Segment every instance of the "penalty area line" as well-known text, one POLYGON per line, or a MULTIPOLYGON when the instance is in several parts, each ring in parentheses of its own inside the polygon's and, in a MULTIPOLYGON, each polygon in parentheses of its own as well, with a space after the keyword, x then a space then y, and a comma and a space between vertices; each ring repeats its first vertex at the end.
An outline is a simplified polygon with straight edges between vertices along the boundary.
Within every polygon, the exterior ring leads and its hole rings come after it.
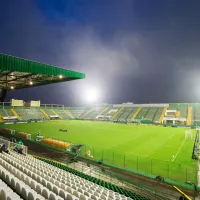
POLYGON ((185 141, 185 139, 184 139, 176 154, 172 160, 171 162, 175 162, 174 161, 176 158, 182 147, 185 141))

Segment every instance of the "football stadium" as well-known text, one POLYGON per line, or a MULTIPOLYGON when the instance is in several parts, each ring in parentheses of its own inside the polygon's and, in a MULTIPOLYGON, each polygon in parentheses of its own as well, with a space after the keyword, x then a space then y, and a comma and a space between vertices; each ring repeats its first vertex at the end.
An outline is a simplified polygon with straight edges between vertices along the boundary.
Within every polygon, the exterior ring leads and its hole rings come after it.
POLYGON ((34 100, 26 102, 22 99, 13 99, 9 102, 4 102, 7 92, 19 89, 37 87, 43 85, 52 84, 86 78, 85 74, 64 69, 11 56, 0 54, 0 87, 1 91, 0 116, 0 183, 1 187, 0 200, 15 199, 40 200, 44 199, 57 200, 87 200, 91 199, 96 200, 102 199, 107 200, 114 199, 118 200, 133 199, 139 200, 154 199, 197 199, 200 189, 199 160, 200 103, 173 103, 141 104, 137 103, 107 104, 97 104, 84 107, 70 107, 66 105, 48 104, 34 100))

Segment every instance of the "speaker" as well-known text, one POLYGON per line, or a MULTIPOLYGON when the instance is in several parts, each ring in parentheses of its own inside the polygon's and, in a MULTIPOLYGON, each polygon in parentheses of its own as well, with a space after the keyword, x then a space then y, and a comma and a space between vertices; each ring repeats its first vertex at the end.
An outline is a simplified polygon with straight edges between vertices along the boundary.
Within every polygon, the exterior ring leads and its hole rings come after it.
POLYGON ((4 102, 5 99, 7 94, 7 90, 5 89, 0 89, 0 102, 4 102))

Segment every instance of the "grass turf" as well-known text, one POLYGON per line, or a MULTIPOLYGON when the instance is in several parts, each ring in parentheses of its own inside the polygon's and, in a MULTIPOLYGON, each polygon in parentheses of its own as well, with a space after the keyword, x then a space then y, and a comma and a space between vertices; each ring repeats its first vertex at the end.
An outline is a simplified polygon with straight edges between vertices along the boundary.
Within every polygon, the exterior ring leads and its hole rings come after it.
POLYGON ((82 155, 84 156, 89 149, 95 160, 98 160, 102 158, 104 162, 113 164, 121 167, 161 176, 163 176, 175 180, 184 182, 189 181, 196 183, 197 171, 197 162, 191 159, 195 135, 195 131, 192 132, 194 136, 192 140, 185 140, 185 129, 183 128, 160 127, 156 126, 147 126, 139 125, 141 126, 102 122, 80 121, 71 120, 73 121, 55 121, 39 123, 6 125, 6 127, 12 128, 18 131, 22 131, 32 133, 32 138, 36 138, 36 134, 39 130, 43 136, 70 142, 74 144, 85 144, 86 146, 82 148, 82 155), (69 132, 59 132, 59 129, 67 129, 69 132))

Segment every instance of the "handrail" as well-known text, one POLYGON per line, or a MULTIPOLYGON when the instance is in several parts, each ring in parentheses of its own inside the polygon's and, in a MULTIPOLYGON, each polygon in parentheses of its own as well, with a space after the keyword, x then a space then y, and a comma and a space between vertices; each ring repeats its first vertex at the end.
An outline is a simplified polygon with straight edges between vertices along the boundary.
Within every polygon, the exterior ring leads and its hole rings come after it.
POLYGON ((173 186, 179 193, 183 195, 186 199, 191 200, 193 200, 191 198, 178 188, 179 187, 173 186))

